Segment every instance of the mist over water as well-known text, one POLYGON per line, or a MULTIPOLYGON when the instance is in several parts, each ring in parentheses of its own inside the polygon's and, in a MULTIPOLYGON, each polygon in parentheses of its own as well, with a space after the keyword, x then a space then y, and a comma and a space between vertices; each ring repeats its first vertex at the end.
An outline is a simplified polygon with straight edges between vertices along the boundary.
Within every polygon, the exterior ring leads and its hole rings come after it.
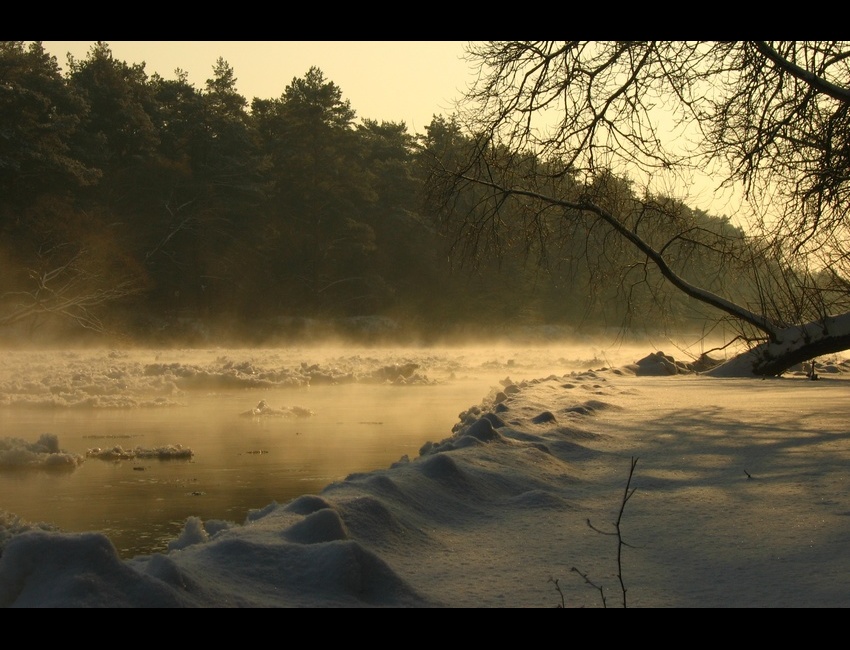
POLYGON ((474 346, 427 348, 378 348, 330 347, 256 349, 6 351, 0 377, 0 510, 30 522, 44 522, 69 532, 104 531, 124 558, 166 550, 169 541, 178 536, 189 516, 243 523, 248 512, 275 502, 284 503, 304 494, 313 494, 353 473, 366 472, 417 457, 423 444, 449 438, 460 414, 509 382, 632 363, 652 350, 648 346, 607 348, 592 345, 562 344, 542 346, 474 346))

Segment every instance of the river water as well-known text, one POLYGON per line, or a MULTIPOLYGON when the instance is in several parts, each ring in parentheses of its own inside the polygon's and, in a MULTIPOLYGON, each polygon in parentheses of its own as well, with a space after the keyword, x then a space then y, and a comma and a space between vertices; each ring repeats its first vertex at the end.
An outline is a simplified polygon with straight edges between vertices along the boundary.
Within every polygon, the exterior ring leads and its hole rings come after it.
POLYGON ((272 349, 4 351, 0 380, 0 514, 27 522, 43 522, 69 532, 102 531, 108 535, 123 558, 166 550, 190 516, 243 523, 249 511, 306 494, 318 494, 324 487, 353 473, 388 467, 393 463, 415 458, 424 443, 448 438, 461 413, 507 383, 632 362, 650 350, 646 347, 629 349, 576 344, 551 346, 491 346, 428 348, 302 348, 272 349))

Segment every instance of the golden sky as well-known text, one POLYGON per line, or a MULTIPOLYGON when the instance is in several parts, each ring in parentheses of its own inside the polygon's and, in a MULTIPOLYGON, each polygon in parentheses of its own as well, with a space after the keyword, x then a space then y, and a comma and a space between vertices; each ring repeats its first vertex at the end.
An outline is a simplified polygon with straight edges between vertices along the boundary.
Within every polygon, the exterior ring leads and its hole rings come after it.
MULTIPOLYGON (((473 79, 470 67, 463 59, 465 41, 107 41, 115 58, 130 64, 145 63, 145 70, 149 75, 155 72, 168 79, 175 79, 174 70, 180 68, 187 72, 189 83, 202 90, 218 58, 222 57, 234 68, 237 90, 250 102, 255 97, 266 99, 279 98, 294 78, 304 76, 311 66, 319 67, 327 80, 336 83, 359 117, 382 121, 405 122, 412 133, 422 133, 435 114, 449 116, 453 111, 453 103, 473 79)), ((86 57, 94 41, 42 41, 46 51, 55 56, 64 72, 69 51, 78 60, 86 57)))

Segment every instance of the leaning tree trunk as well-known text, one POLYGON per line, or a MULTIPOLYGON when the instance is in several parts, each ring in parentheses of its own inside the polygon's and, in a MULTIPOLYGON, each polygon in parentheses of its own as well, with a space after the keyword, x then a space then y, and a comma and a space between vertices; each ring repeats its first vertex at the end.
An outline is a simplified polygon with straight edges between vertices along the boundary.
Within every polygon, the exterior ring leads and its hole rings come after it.
POLYGON ((590 211, 599 216, 622 236, 645 254, 658 268, 667 281, 688 296, 723 311, 737 319, 754 326, 766 334, 768 340, 744 352, 706 373, 712 376, 754 376, 758 377, 779 376, 795 365, 823 355, 840 352, 850 348, 850 313, 827 317, 799 326, 779 328, 770 319, 687 282, 670 268, 663 256, 633 231, 629 230, 610 213, 591 202, 586 201, 573 206, 590 211))
POLYGON ((711 369, 703 374, 717 377, 776 376, 780 375, 795 365, 823 355, 837 353, 850 349, 850 312, 830 317, 801 326, 787 328, 776 333, 776 340, 768 341, 754 347, 711 369))
POLYGON ((608 211, 590 200, 569 201, 527 190, 506 188, 492 182, 461 175, 461 179, 496 190, 504 195, 510 194, 541 200, 549 204, 595 214, 626 240, 647 256, 657 267, 663 276, 673 287, 694 299, 709 305, 763 332, 767 340, 704 373, 711 376, 724 377, 764 377, 781 375, 793 366, 820 356, 850 349, 850 313, 832 316, 800 326, 781 328, 769 318, 688 282, 671 268, 662 254, 608 211))

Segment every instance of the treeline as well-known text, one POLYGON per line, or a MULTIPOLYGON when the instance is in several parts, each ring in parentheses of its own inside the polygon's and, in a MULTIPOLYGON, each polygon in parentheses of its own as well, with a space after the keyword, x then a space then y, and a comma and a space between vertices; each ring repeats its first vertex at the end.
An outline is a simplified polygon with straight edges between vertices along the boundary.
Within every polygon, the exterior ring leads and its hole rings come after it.
MULTIPOLYGON (((633 266, 633 252, 614 253, 610 241, 591 232, 562 238, 544 251, 523 238, 521 206, 517 205, 517 232, 500 239, 498 252, 469 261, 444 203, 437 207, 424 188, 435 167, 461 155, 470 142, 453 117, 435 116, 422 134, 411 134, 404 123, 360 119, 340 89, 315 66, 286 86, 279 98, 248 100, 235 91, 236 72, 220 57, 202 88, 196 88, 180 70, 172 80, 145 73, 143 65, 116 60, 107 43, 95 43, 84 60, 70 60, 65 71, 40 43, 0 42, 0 336, 37 338, 62 333, 120 334, 143 342, 196 344, 214 341, 270 343, 328 333, 432 342, 456 333, 506 334, 521 326, 568 329, 658 325, 653 301, 659 290, 651 283, 600 278, 633 266)), ((744 236, 725 220, 691 210, 690 217, 706 227, 744 236)), ((669 295, 669 323, 688 325, 686 299, 669 295)), ((694 257, 689 271, 707 278, 722 272, 694 257)))

